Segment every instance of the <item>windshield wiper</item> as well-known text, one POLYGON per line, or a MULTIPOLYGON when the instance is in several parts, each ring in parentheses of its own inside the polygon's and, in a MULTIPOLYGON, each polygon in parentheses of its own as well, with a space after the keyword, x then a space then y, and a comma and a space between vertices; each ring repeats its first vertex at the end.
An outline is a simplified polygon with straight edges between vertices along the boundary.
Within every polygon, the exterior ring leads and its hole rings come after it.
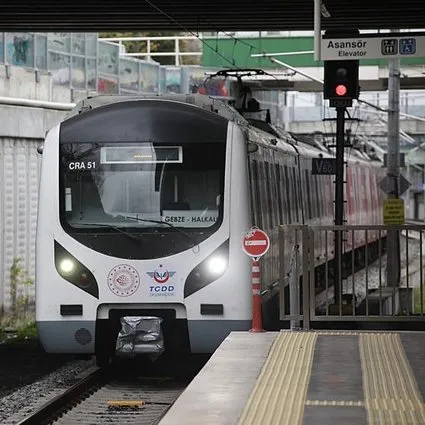
POLYGON ((125 235, 129 238, 134 240, 138 242, 138 243, 142 242, 140 238, 116 226, 107 224, 91 223, 80 223, 77 225, 82 226, 86 226, 104 228, 112 229, 125 235))
POLYGON ((127 219, 131 219, 142 222, 148 222, 160 224, 168 226, 178 231, 187 237, 187 238, 191 240, 193 244, 192 247, 199 245, 198 243, 192 235, 186 232, 180 228, 175 226, 172 224, 164 221, 152 219, 145 219, 136 217, 126 216, 122 216, 127 219))

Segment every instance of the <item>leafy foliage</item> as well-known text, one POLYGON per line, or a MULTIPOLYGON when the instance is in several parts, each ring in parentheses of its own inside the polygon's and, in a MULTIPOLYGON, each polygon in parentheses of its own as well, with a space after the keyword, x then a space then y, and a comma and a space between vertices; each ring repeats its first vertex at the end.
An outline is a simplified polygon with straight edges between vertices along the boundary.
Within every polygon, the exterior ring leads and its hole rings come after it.
POLYGON ((28 274, 26 270, 22 267, 21 263, 22 259, 20 258, 14 258, 12 265, 10 269, 10 289, 9 291, 11 299, 12 309, 12 317, 19 317, 23 315, 27 312, 29 301, 30 301, 28 296, 24 294, 20 294, 19 291, 23 289, 27 286, 33 285, 33 280, 28 274))
POLYGON ((22 340, 33 340, 38 338, 38 335, 36 327, 35 318, 32 316, 28 316, 19 318, 8 316, 10 317, 5 317, 0 320, 0 341, 11 342, 22 340))
POLYGON ((33 339, 37 337, 34 313, 29 312, 29 307, 33 300, 26 293, 26 287, 33 285, 33 280, 22 265, 22 259, 18 257, 14 259, 10 269, 10 276, 9 293, 11 301, 11 314, 5 314, 0 317, 0 341, 11 341, 33 339))

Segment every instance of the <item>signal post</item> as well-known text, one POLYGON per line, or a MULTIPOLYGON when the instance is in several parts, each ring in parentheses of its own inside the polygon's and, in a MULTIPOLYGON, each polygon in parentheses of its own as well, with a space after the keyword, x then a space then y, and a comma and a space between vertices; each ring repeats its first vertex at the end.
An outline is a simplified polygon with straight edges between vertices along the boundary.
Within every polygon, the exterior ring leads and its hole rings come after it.
POLYGON ((262 230, 254 226, 245 234, 242 243, 243 250, 252 260, 252 288, 253 304, 252 325, 251 332, 265 332, 262 326, 261 291, 260 258, 265 254, 266 254, 270 247, 270 240, 267 234, 262 230))
MULTIPOLYGON (((324 61, 324 99, 329 99, 330 103, 330 107, 336 107, 336 153, 335 178, 334 221, 335 225, 344 225, 344 185, 345 181, 344 176, 344 166, 346 163, 344 160, 345 138, 345 116, 346 108, 352 106, 352 100, 358 98, 359 94, 359 60, 334 60, 330 61, 324 61)), ((335 231, 334 283, 334 300, 337 311, 341 311, 342 293, 342 268, 343 234, 341 231, 335 231)))

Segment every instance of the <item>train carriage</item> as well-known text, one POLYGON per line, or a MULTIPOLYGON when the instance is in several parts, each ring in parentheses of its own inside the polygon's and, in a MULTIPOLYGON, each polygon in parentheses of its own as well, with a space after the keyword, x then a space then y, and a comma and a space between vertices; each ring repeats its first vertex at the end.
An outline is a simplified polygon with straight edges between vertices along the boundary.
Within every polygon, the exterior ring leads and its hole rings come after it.
MULTIPOLYGON (((80 102, 65 120, 48 132, 43 146, 36 247, 36 320, 41 342, 47 352, 95 353, 99 365, 107 364, 113 355, 124 317, 159 318, 165 350, 204 353, 212 352, 231 330, 248 330, 252 324, 251 262, 241 249, 242 236, 254 224, 269 232, 272 246, 262 263, 264 295, 277 282, 279 269, 277 225, 294 223, 331 224, 333 216, 331 194, 332 184, 330 176, 311 176, 311 158, 318 155, 318 150, 295 142, 291 135, 281 132, 276 136, 253 126, 232 107, 220 100, 200 95, 97 96, 80 102)), ((352 161, 351 183, 366 169, 370 170, 371 185, 375 184, 378 168, 362 160, 352 161)), ((364 218, 369 224, 378 217, 376 210, 380 204, 371 198, 364 218)), ((359 191, 351 204, 350 215, 355 218, 360 208, 359 191)), ((133 344, 142 352, 155 351, 144 339, 133 344)), ((323 241, 317 247, 319 260, 324 262, 323 241)))

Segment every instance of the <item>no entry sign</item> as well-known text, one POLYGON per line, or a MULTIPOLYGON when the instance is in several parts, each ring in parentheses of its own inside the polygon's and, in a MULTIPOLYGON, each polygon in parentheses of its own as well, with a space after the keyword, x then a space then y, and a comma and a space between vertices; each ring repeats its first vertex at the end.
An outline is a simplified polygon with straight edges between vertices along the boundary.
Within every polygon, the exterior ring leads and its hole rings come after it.
POLYGON ((245 253, 256 260, 263 256, 268 250, 270 246, 270 241, 268 236, 265 232, 260 229, 256 228, 251 228, 245 235, 243 239, 243 249, 245 253))

